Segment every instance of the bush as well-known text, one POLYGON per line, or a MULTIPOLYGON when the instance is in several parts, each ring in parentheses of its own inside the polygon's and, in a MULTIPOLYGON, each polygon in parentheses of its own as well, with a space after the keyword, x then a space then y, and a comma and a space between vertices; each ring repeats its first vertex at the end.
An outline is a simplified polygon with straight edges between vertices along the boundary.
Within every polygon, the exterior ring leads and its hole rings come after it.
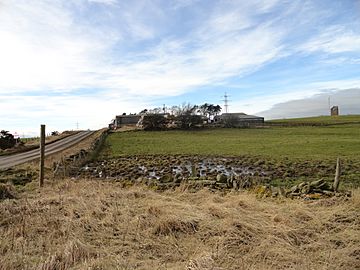
POLYGON ((0 133, 0 149, 2 149, 2 150, 14 147, 17 141, 12 134, 11 135, 8 131, 2 130, 0 133))
POLYGON ((167 118, 163 115, 159 114, 152 114, 150 115, 145 115, 142 117, 141 124, 144 130, 161 130, 166 129, 168 122, 167 118))
POLYGON ((189 129, 201 126, 203 123, 203 121, 202 116, 198 115, 187 114, 183 114, 178 116, 177 116, 176 120, 177 124, 177 127, 181 129, 189 129))

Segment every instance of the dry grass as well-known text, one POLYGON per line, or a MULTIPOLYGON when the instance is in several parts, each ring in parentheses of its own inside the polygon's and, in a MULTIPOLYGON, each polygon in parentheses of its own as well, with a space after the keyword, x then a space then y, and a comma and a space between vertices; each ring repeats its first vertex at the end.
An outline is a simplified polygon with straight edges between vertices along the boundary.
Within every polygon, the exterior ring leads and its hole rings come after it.
MULTIPOLYGON (((65 157, 76 154, 82 149, 84 149, 88 150, 94 141, 99 138, 104 131, 104 129, 99 130, 75 145, 68 148, 63 151, 54 154, 50 156, 45 159, 45 166, 47 167, 51 167, 54 161, 55 162, 61 160, 62 157, 65 157)), ((36 167, 39 163, 35 163, 36 167)))
POLYGON ((17 198, 17 192, 14 186, 9 183, 0 183, 0 201, 6 199, 13 199, 17 198))
POLYGON ((42 191, 35 188, 19 195, 20 199, 0 201, 0 269, 183 269, 360 269, 360 193, 357 189, 351 199, 334 198, 314 201, 258 199, 251 193, 216 193, 204 190, 192 194, 182 186, 178 190, 159 193, 141 186, 124 188, 121 183, 84 180, 74 181, 66 180, 54 184, 48 183, 42 191))
MULTIPOLYGON (((63 151, 56 153, 46 157, 45 162, 45 166, 47 174, 47 178, 53 177, 52 176, 52 174, 51 169, 53 165, 53 163, 59 161, 63 158, 72 155, 76 154, 82 149, 88 150, 96 139, 100 137, 104 130, 105 129, 100 129, 91 135, 75 145, 72 146, 68 148, 63 151)), ((39 160, 34 160, 36 161, 27 162, 27 163, 16 166, 16 168, 31 170, 38 170, 39 164, 39 160)))

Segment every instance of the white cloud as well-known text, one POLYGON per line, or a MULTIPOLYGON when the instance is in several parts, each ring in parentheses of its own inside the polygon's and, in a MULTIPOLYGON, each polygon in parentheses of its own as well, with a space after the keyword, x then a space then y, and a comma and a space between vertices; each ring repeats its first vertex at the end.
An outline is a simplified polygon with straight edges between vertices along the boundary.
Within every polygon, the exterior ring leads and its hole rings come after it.
MULTIPOLYGON (((201 28, 206 30, 210 27, 213 31, 195 31, 183 39, 168 39, 144 52, 148 56, 138 62, 136 54, 110 55, 116 38, 100 35, 95 29, 89 33, 80 33, 84 26, 75 22, 74 15, 59 1, 54 2, 44 1, 30 1, 5 5, 4 14, 0 20, 0 37, 3 42, 0 45, 0 71, 5 77, 0 82, 0 92, 47 89, 47 91, 70 91, 74 89, 89 87, 120 91, 124 93, 135 93, 150 96, 154 94, 169 96, 183 93, 194 87, 217 81, 255 69, 276 57, 280 48, 280 35, 276 30, 269 27, 256 27, 252 31, 231 33, 235 30, 240 30, 245 25, 238 27, 237 17, 243 17, 244 24, 249 25, 253 24, 252 19, 243 16, 241 10, 229 12, 222 20, 221 14, 215 13, 212 18, 202 24, 201 28), (12 17, 24 22, 19 26, 14 25, 12 17), (179 50, 173 47, 181 44, 179 50), (195 50, 189 51, 190 47, 195 47, 195 50), (216 30, 213 25, 219 25, 216 30)), ((133 23, 146 6, 143 2, 139 7, 133 7, 134 13, 123 12, 128 24, 122 31, 130 31, 133 38, 150 39, 155 35, 145 23, 133 23)), ((151 5, 156 14, 161 12, 151 5)), ((106 3, 110 1, 96 1, 106 3)))
MULTIPOLYGON (((279 116, 279 112, 273 113, 273 108, 276 108, 277 104, 287 103, 292 104, 291 102, 295 100, 307 100, 317 95, 321 95, 325 93, 339 92, 351 89, 360 89, 360 80, 334 80, 332 81, 322 81, 291 87, 286 87, 286 89, 279 89, 274 93, 275 89, 270 93, 262 94, 264 95, 244 99, 241 101, 231 103, 230 112, 244 112, 250 114, 255 114, 264 115, 269 118, 275 118, 277 117, 282 118, 291 117, 291 114, 287 115, 284 110, 283 115, 279 116)), ((296 107, 295 104, 292 108, 292 115, 295 115, 294 112, 303 112, 301 107, 296 107)), ((360 104, 360 99, 354 96, 353 102, 360 104)), ((327 96, 324 100, 324 104, 327 105, 327 96)), ((311 116, 310 110, 309 113, 305 116, 311 116)), ((324 114, 327 113, 325 109, 324 114)), ((312 113, 314 113, 313 109, 312 113)))
POLYGON ((341 115, 352 114, 360 114, 360 88, 354 88, 350 89, 332 90, 323 91, 310 97, 300 98, 279 103, 272 106, 272 108, 266 111, 261 112, 259 113, 269 119, 276 119, 287 118, 304 117, 325 115, 329 115, 329 97, 330 99, 330 107, 334 105, 339 106, 340 113, 341 115))
MULTIPOLYGON (((10 117, 5 116, 7 110, 16 111, 12 119, 23 119, 26 114, 27 123, 47 119, 69 124, 82 121, 84 126, 92 128, 104 126, 113 115, 126 111, 135 112, 150 106, 154 98, 176 96, 203 86, 225 84, 228 78, 240 78, 286 55, 287 45, 284 41, 289 33, 295 30, 296 23, 282 24, 296 9, 298 1, 261 0, 251 1, 220 1, 210 7, 204 7, 204 2, 193 0, 178 0, 172 4, 161 5, 156 1, 79 0, 75 1, 55 0, 26 0, 10 1, 1 1, 0 16, 0 113, 1 125, 11 125, 10 117), (285 5, 282 9, 286 16, 270 14, 281 3, 285 5), (200 13, 200 18, 190 17, 191 13, 176 14, 180 10, 189 10, 200 13), (93 94, 78 96, 82 89, 90 90, 93 94), (94 13, 94 3, 98 4, 94 13), (37 97, 31 92, 37 92, 37 97)), ((251 104, 248 112, 256 112, 280 102, 313 94, 319 89, 335 87, 354 87, 357 82, 334 81, 310 86, 306 89, 288 89, 281 94, 243 101, 237 105, 251 104)), ((312 39, 301 48, 306 51, 319 51, 333 52, 358 50, 359 42, 357 33, 347 30, 342 34, 338 30, 332 40, 331 30, 317 38, 312 39)))
POLYGON ((112 5, 117 3, 117 0, 88 0, 91 4, 91 2, 94 3, 98 3, 103 4, 112 5))
POLYGON ((356 33, 348 30, 342 27, 330 27, 322 34, 318 37, 313 38, 309 41, 303 45, 302 45, 300 49, 308 52, 323 51, 329 53, 355 52, 360 52, 360 33, 356 33))
POLYGON ((25 133, 26 135, 37 134, 39 129, 39 124, 46 124, 48 131, 55 130, 62 131, 68 129, 76 129, 76 123, 79 122, 80 129, 99 129, 105 127, 115 115, 125 112, 129 112, 136 113, 145 108, 149 108, 149 103, 140 99, 120 97, 105 97, 101 98, 93 96, 56 96, 50 97, 45 95, 33 96, 14 95, 4 96, 0 95, 1 117, 1 128, 10 128, 12 132, 16 132, 25 133))
POLYGON ((0 73, 2 77, 0 81, 0 93, 5 92, 40 90, 45 89, 50 92, 60 90, 67 91, 92 84, 93 80, 89 75, 97 65, 98 57, 107 47, 107 39, 91 39, 91 33, 78 33, 82 30, 74 23, 70 13, 60 5, 58 1, 51 2, 45 1, 19 1, 11 4, 7 3, 2 7, 0 19, 0 73))
POLYGON ((195 3, 201 1, 199 0, 174 0, 172 4, 172 8, 174 9, 178 9, 187 7, 192 5, 195 4, 195 3))

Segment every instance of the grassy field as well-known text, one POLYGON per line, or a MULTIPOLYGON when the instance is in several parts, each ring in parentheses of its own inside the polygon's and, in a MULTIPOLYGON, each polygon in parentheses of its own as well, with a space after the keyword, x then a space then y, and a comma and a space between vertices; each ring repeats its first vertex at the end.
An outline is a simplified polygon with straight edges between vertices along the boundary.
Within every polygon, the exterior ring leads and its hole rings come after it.
POLYGON ((280 119, 267 121, 267 123, 274 123, 291 124, 289 125, 296 124, 301 124, 308 125, 306 124, 321 125, 335 125, 339 124, 356 123, 360 123, 360 115, 341 115, 339 116, 320 116, 314 117, 300 118, 284 119, 280 119))
POLYGON ((293 159, 308 160, 335 159, 339 157, 358 160, 360 159, 360 124, 350 124, 346 125, 327 126, 281 127, 273 127, 257 129, 213 129, 193 131, 172 131, 154 132, 142 131, 118 133, 114 133, 109 136, 107 143, 110 147, 112 156, 154 154, 220 155, 225 156, 248 155, 253 155, 278 159, 288 158, 293 159))
MULTIPOLYGON (((214 155, 216 160, 234 161, 246 167, 252 166, 273 174, 272 181, 324 179, 333 181, 334 161, 338 155, 344 158, 342 179, 359 183, 360 176, 359 139, 360 124, 352 123, 343 125, 288 127, 274 127, 258 129, 222 129, 191 131, 145 132, 123 132, 111 134, 107 140, 108 147, 103 154, 122 158, 97 161, 101 164, 109 164, 109 169, 120 170, 129 180, 121 179, 53 178, 51 171, 47 176, 44 188, 39 188, 35 180, 22 187, 0 182, 0 270, 34 269, 51 270, 80 269, 162 269, 213 270, 238 269, 242 270, 285 269, 360 269, 360 189, 353 185, 351 197, 343 196, 322 197, 316 200, 284 197, 264 197, 254 188, 216 190, 209 188, 194 189, 186 180, 174 188, 161 190, 137 181, 139 166, 143 163, 154 171, 156 167, 165 171, 185 159, 202 160, 203 156, 214 155)), ((84 149, 89 142, 84 141, 76 147, 84 149)), ((95 169, 104 172, 98 164, 95 169)), ((54 161, 49 157, 48 165, 54 161)))
POLYGON ((336 197, 324 200, 308 202, 300 200, 259 199, 247 192, 217 193, 204 189, 195 193, 186 191, 186 187, 180 187, 176 190, 159 193, 142 186, 124 187, 119 183, 112 181, 63 180, 56 182, 46 182, 44 189, 38 189, 34 184, 16 200, 0 201, 0 270, 33 269, 55 270, 66 269, 171 269, 205 270, 216 269, 220 270, 231 269, 249 270, 256 269, 359 269, 360 239, 360 226, 359 219, 360 195, 358 190, 350 200, 336 197))
MULTIPOLYGON (((269 180, 272 185, 291 186, 300 181, 309 181, 323 178, 329 182, 333 181, 336 159, 340 157, 342 164, 342 185, 351 188, 360 186, 360 123, 351 122, 338 125, 328 125, 268 126, 263 128, 237 129, 207 129, 192 131, 182 131, 178 130, 153 132, 147 131, 118 132, 110 135, 107 139, 107 148, 102 157, 121 157, 128 158, 134 156, 138 156, 144 159, 149 159, 150 167, 158 167, 152 160, 164 159, 168 160, 177 155, 177 163, 186 162, 190 156, 197 156, 204 159, 211 157, 232 157, 245 167, 255 167, 261 171, 268 172, 269 180)), ((137 166, 136 162, 128 170, 132 171, 137 166)), ((347 121, 353 117, 341 117, 347 121)), ((310 120, 321 121, 322 117, 310 120)), ((165 162, 157 161, 158 165, 165 162)), ((300 121, 310 121, 308 118, 300 121)))

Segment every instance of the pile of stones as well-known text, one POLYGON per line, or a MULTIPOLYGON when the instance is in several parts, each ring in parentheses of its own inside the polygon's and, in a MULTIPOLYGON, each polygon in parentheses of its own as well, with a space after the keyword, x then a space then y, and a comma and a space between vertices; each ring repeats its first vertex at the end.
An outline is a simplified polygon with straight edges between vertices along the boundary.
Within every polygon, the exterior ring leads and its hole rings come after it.
POLYGON ((243 165, 239 161, 234 158, 229 158, 182 156, 167 156, 166 158, 158 156, 127 156, 96 162, 92 162, 87 164, 80 169, 80 176, 88 178, 99 178, 112 180, 142 182, 150 185, 167 186, 175 186, 184 182, 198 186, 207 186, 215 188, 233 188, 237 189, 252 186, 255 180, 260 183, 264 183, 269 178, 266 172, 259 168, 243 165))
POLYGON ((288 189, 281 187, 263 186, 259 186, 255 188, 255 193, 260 197, 281 197, 296 198, 313 199, 317 199, 335 196, 341 196, 350 197, 352 192, 346 191, 338 192, 334 190, 332 186, 323 179, 310 182, 302 182, 288 189))

